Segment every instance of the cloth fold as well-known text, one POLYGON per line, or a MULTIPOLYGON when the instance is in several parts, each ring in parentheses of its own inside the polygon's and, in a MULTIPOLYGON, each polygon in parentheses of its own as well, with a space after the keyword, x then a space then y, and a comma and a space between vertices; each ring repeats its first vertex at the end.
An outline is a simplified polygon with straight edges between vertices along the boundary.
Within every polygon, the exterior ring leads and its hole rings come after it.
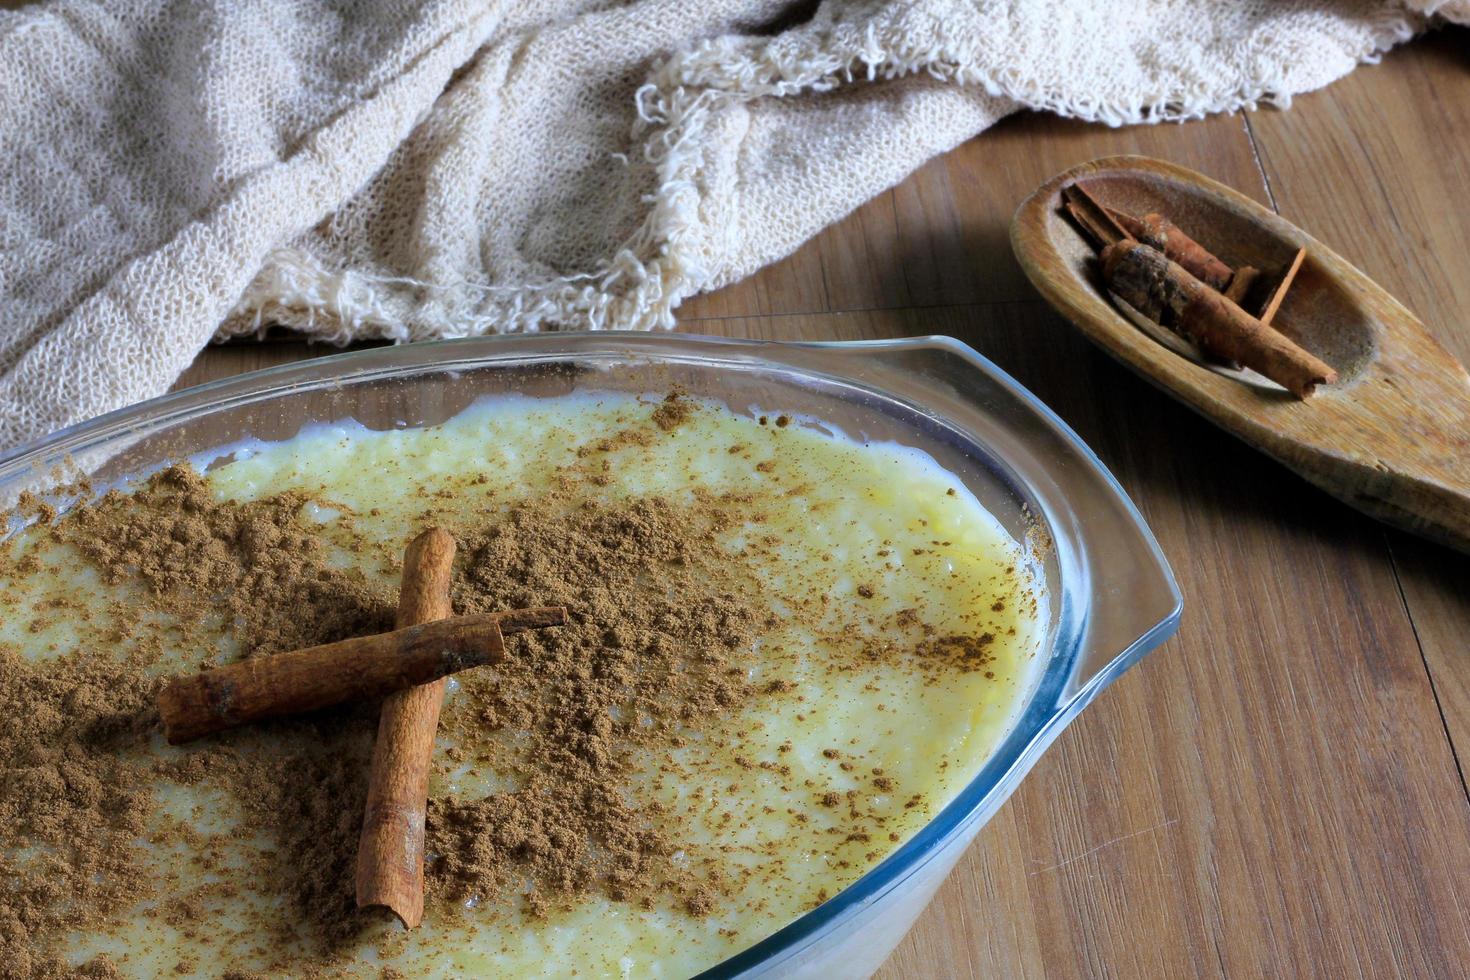
POLYGON ((1209 0, 918 0, 902 3, 827 0, 813 10, 771 0, 470 2, 466 0, 96 2, 58 0, 0 15, 0 387, 0 451, 73 422, 165 391, 207 342, 281 324, 330 343, 370 338, 413 340, 505 331, 668 327, 682 298, 729 283, 782 256, 919 165, 1024 106, 1117 125, 1185 119, 1275 101, 1322 86, 1438 21, 1470 22, 1470 0, 1209 0))

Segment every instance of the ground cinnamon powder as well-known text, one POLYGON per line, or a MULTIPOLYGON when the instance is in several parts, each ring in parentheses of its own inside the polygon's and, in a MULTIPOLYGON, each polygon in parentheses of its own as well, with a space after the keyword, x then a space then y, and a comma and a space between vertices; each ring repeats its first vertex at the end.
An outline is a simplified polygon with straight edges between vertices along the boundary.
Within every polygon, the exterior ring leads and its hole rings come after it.
MULTIPOLYGON (((302 490, 245 502, 218 501, 200 474, 183 465, 159 472, 134 489, 85 500, 59 517, 32 499, 18 514, 52 525, 30 531, 76 553, 118 597, 103 611, 45 580, 37 555, 7 545, 0 553, 0 580, 23 592, 39 630, 63 620, 75 630, 71 641, 49 641, 39 661, 0 645, 0 949, 5 977, 118 976, 106 959, 72 969, 54 954, 65 931, 99 929, 147 899, 153 916, 185 936, 213 927, 203 909, 230 894, 232 871, 188 820, 159 821, 151 789, 159 781, 209 785, 235 801, 239 838, 268 840, 250 871, 279 892, 286 906, 251 924, 238 941, 281 953, 271 969, 299 976, 338 975, 359 944, 365 920, 353 908, 352 867, 375 724, 375 704, 243 729, 178 750, 162 746, 152 705, 170 650, 194 650, 199 667, 225 658, 258 656, 391 628, 398 544, 360 541, 347 520, 324 524, 307 519, 309 508, 336 506, 302 490), (147 846, 181 842, 197 851, 194 868, 227 883, 161 880, 149 872, 147 846), (340 568, 332 552, 357 554, 360 567, 340 568), (388 575, 371 580, 361 569, 375 564, 388 575)), ((746 499, 701 494, 691 505, 653 496, 598 503, 580 490, 605 485, 609 453, 647 445, 685 422, 693 408, 675 393, 625 430, 583 448, 555 490, 531 503, 489 504, 479 516, 448 521, 460 545, 452 594, 457 614, 565 604, 572 619, 565 628, 513 637, 506 664, 461 675, 442 724, 459 748, 435 760, 441 771, 463 765, 494 771, 510 788, 483 798, 435 795, 428 813, 428 896, 440 915, 471 905, 521 906, 533 914, 555 911, 591 893, 647 906, 666 901, 696 917, 715 910, 738 868, 709 859, 680 863, 679 814, 664 813, 629 790, 637 754, 651 746, 676 749, 691 728, 739 742, 721 723, 751 698, 802 698, 789 680, 746 681, 758 638, 779 625, 742 555, 781 550, 780 534, 755 535, 737 556, 719 543, 746 499)), ((853 659, 915 654, 920 669, 984 669, 990 637, 930 634, 896 647, 853 644, 853 659)), ((884 829, 853 792, 787 786, 850 817, 846 840, 866 840, 884 829)), ((796 602, 793 615, 822 619, 829 596, 796 602)), ((919 615, 907 610, 888 625, 900 632, 920 629, 919 615)), ((790 779, 785 766, 763 761, 757 767, 775 779, 790 779)), ((875 793, 893 788, 880 769, 866 776, 875 793)), ((423 519, 444 520, 426 498, 423 519)), ((470 476, 464 492, 492 481, 470 476)))
POLYGON ((749 656, 756 633, 773 625, 744 598, 758 593, 715 541, 725 519, 715 510, 694 511, 653 497, 611 507, 585 503, 564 514, 546 516, 553 502, 516 506, 494 526, 464 534, 464 566, 455 586, 456 609, 470 614, 538 602, 567 605, 572 622, 563 628, 525 639, 516 657, 494 674, 468 674, 462 679, 472 709, 451 715, 464 744, 483 743, 485 733, 516 733, 490 744, 503 749, 489 761, 499 770, 520 773, 522 788, 480 800, 435 799, 430 808, 431 883, 454 899, 502 900, 529 880, 532 910, 600 889, 616 900, 647 898, 657 891, 672 891, 684 901, 711 884, 692 875, 671 876, 666 858, 679 844, 658 828, 658 815, 632 802, 624 786, 630 748, 665 737, 682 724, 721 716, 749 695, 740 658, 749 656))
MULTIPOLYGON (((227 635, 237 655, 256 656, 389 628, 394 596, 369 586, 360 572, 326 566, 319 536, 300 518, 305 496, 293 492, 246 503, 217 503, 195 470, 178 466, 156 474, 130 495, 113 491, 70 512, 42 535, 78 550, 106 583, 142 585, 133 602, 115 601, 105 617, 53 586, 34 601, 76 624, 77 648, 38 663, 0 646, 0 743, 8 749, 0 768, 0 823, 8 846, 36 849, 37 860, 0 859, 7 900, 0 904, 0 960, 14 977, 49 979, 77 974, 47 949, 61 931, 98 927, 145 898, 159 901, 155 915, 184 931, 206 927, 192 909, 189 887, 163 889, 149 870, 147 847, 190 832, 182 823, 140 845, 154 803, 149 787, 160 779, 217 784, 241 805, 245 830, 267 835, 281 844, 270 858, 293 914, 309 925, 324 949, 347 937, 352 904, 340 887, 350 868, 371 742, 372 714, 363 708, 270 727, 277 743, 266 753, 215 743, 190 753, 160 753, 154 706, 165 644, 200 650, 206 663, 214 640, 227 635)), ((11 583, 39 570, 34 556, 6 557, 11 583)), ((83 968, 82 976, 109 976, 115 968, 104 959, 83 968)), ((281 930, 279 923, 260 923, 262 936, 281 930)), ((202 871, 211 869, 207 850, 197 860, 202 871)))
MULTIPOLYGON (((134 754, 151 727, 150 707, 155 684, 136 675, 137 662, 118 665, 77 654, 41 669, 21 659, 19 650, 0 646, 0 744, 5 748, 0 770, 0 822, 6 846, 0 849, 0 882, 4 886, 0 909, 0 976, 57 979, 73 972, 46 952, 39 938, 63 929, 83 929, 105 920, 109 910, 128 906, 151 892, 136 844, 149 803, 145 766, 134 754), (16 844, 36 848, 38 857, 25 858, 11 852, 16 844)), ((107 976, 106 964, 97 964, 90 976, 107 976)))
MULTIPOLYGON (((16 977, 72 976, 63 962, 40 951, 62 930, 95 927, 144 898, 159 901, 159 915, 183 930, 197 928, 188 896, 160 894, 138 841, 152 803, 147 786, 157 778, 222 787, 241 807, 244 829, 277 840, 271 872, 285 887, 290 920, 304 925, 319 956, 351 942, 361 924, 351 901, 351 864, 371 743, 371 709, 359 708, 267 726, 273 751, 250 751, 251 732, 160 759, 148 751, 158 723, 151 706, 160 681, 155 667, 165 643, 197 643, 222 623, 240 656, 259 656, 390 627, 394 597, 360 573, 327 565, 322 530, 302 520, 309 494, 292 492, 247 502, 217 502, 199 473, 184 465, 163 470, 126 495, 115 490, 73 509, 44 534, 77 550, 108 584, 138 583, 143 590, 126 622, 82 631, 86 640, 135 650, 120 663, 98 655, 93 643, 40 665, 0 648, 0 737, 10 750, 0 772, 0 820, 11 843, 51 852, 33 865, 0 864, 10 898, 0 908, 0 959, 16 977), (167 610, 171 627, 149 626, 148 610, 167 610)), ((715 542, 722 517, 652 497, 613 507, 577 506, 558 514, 553 499, 488 516, 485 526, 463 526, 455 589, 456 612, 483 612, 530 604, 566 604, 574 619, 566 629, 517 640, 518 655, 495 676, 465 675, 466 707, 445 716, 467 743, 485 733, 516 731, 515 750, 492 761, 520 787, 482 800, 433 799, 428 834, 430 896, 503 901, 532 884, 523 901, 534 912, 596 890, 626 901, 666 892, 692 912, 708 911, 716 885, 709 874, 656 872, 678 845, 622 788, 629 748, 706 714, 726 712, 750 693, 730 658, 749 649, 762 620, 740 596, 754 593, 715 542)), ((689 410, 674 397, 656 406, 649 419, 657 432, 680 424, 689 410)), ((636 429, 620 433, 593 454, 647 438, 636 429)), ((103 977, 114 967, 100 960, 86 968, 103 977)), ((282 931, 280 923, 260 922, 260 934, 282 931)))
POLYGON ((295 491, 241 503, 216 501, 199 473, 185 465, 163 470, 130 495, 115 490, 69 514, 52 532, 55 538, 73 545, 98 568, 108 584, 140 579, 156 601, 165 602, 173 615, 204 620, 223 618, 244 655, 281 652, 348 636, 390 629, 396 597, 381 587, 370 587, 360 570, 334 568, 323 561, 323 529, 305 524, 301 510, 311 497, 295 491))

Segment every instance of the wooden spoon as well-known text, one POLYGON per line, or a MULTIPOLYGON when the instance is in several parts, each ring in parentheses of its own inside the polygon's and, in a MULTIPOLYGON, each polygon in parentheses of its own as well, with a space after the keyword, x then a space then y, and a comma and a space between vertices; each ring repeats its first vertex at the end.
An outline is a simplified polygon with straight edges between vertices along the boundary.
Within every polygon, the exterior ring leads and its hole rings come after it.
POLYGON ((1409 311, 1363 273, 1296 226, 1239 193, 1187 168, 1145 157, 1123 156, 1094 160, 1052 178, 1021 205, 1011 225, 1012 248, 1030 280, 1047 301, 1109 353, 1192 408, 1352 506, 1376 518, 1470 553, 1470 374, 1409 311), (1079 180, 1104 205, 1138 215, 1159 211, 1232 267, 1250 265, 1277 276, 1303 246, 1308 256, 1272 325, 1336 368, 1340 379, 1303 402, 1259 375, 1205 363, 1183 345, 1140 329, 1104 293, 1093 248, 1060 209, 1062 187, 1079 180))

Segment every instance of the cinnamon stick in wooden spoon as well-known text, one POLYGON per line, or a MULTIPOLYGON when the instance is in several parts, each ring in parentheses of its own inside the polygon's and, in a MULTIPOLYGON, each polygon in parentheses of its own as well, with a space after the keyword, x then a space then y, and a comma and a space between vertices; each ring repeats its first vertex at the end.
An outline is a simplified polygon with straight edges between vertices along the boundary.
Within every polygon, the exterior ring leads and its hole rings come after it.
POLYGON ((1336 371, 1282 334, 1271 329, 1154 248, 1130 239, 1109 246, 1102 252, 1103 276, 1109 290, 1154 322, 1178 330, 1208 352, 1249 367, 1286 388, 1299 398, 1307 398, 1319 384, 1336 382, 1336 371))
MULTIPOLYGON (((356 901, 359 908, 378 906, 389 908, 409 929, 419 925, 424 905, 423 865, 427 790, 433 747, 446 681, 442 679, 391 694, 383 703, 374 751, 356 874, 356 901)), ((452 612, 449 589, 456 544, 451 534, 435 527, 414 538, 405 553, 396 626, 403 628, 451 616, 452 612)))
POLYGON ((1109 215, 1134 239, 1159 251, 1188 271, 1193 276, 1217 291, 1224 292, 1236 277, 1236 271, 1215 256, 1162 215, 1153 212, 1140 218, 1112 209, 1106 209, 1109 215))

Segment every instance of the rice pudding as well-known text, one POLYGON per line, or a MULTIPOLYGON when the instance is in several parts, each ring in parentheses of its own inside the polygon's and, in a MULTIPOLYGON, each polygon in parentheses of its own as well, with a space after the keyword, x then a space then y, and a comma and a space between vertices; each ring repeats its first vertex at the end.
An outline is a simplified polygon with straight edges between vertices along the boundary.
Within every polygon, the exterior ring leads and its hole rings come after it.
POLYGON ((0 907, 0 954, 21 977, 96 976, 687 976, 720 962, 838 893, 902 844, 972 779, 1014 722, 1036 673, 1045 598, 1025 552, 954 476, 911 448, 857 442, 785 414, 746 417, 690 398, 578 395, 487 400, 434 428, 370 431, 353 423, 311 428, 282 443, 244 443, 102 494, 76 486, 21 501, 0 561, 0 737, 12 750, 0 766, 0 879, 16 900, 0 907), (390 627, 403 544, 430 524, 450 529, 459 543, 452 596, 458 613, 560 603, 572 616, 561 631, 507 638, 507 662, 455 675, 443 711, 429 791, 426 918, 415 931, 354 908, 351 878, 376 710, 367 704, 234 730, 182 747, 163 743, 152 704, 163 677, 390 627))

